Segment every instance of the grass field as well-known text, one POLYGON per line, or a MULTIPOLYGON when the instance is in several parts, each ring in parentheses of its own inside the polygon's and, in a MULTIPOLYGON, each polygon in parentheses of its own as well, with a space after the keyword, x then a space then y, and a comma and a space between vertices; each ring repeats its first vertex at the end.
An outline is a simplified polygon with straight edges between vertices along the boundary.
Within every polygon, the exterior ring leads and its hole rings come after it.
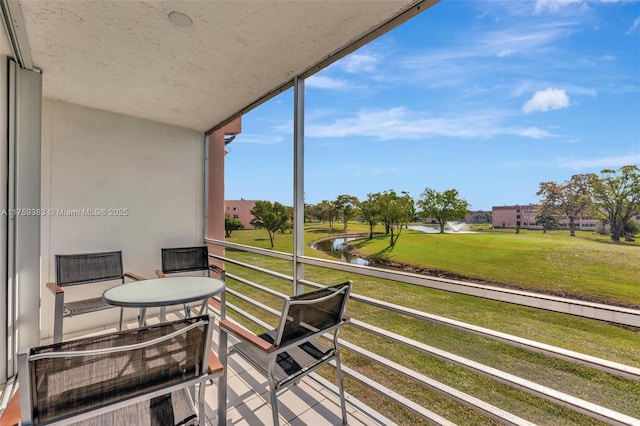
MULTIPOLYGON (((561 233, 547 234, 523 231, 516 235, 512 230, 469 234, 452 234, 438 235, 404 231, 393 251, 386 249, 387 241, 384 236, 356 243, 354 248, 363 254, 428 268, 450 271, 462 276, 518 287, 573 295, 593 300, 607 301, 627 305, 640 305, 639 263, 640 247, 636 244, 612 244, 602 237, 586 234, 573 238, 561 233)), ((304 278, 326 284, 352 279, 355 293, 380 299, 401 305, 622 363, 640 368, 639 331, 590 320, 404 284, 306 266, 304 278)), ((351 316, 430 345, 622 412, 640 418, 640 384, 505 345, 465 333, 374 308, 358 302, 351 302, 348 311, 351 316)), ((600 424, 592 419, 415 351, 411 351, 348 326, 341 334, 345 339, 449 385, 457 388, 538 424, 579 425, 600 424)), ((360 371, 459 424, 495 424, 495 422, 461 405, 389 372, 348 351, 343 351, 345 361, 350 367, 360 371)), ((397 407, 356 383, 348 381, 348 391, 384 413, 400 424, 424 424, 416 416, 397 407)), ((292 264, 272 258, 228 250, 227 256, 290 275, 292 264)), ((285 293, 291 293, 291 284, 228 264, 228 270, 285 293)), ((229 241, 268 248, 269 242, 266 231, 235 231, 229 241)), ((326 225, 307 225, 305 235, 306 243, 343 232, 329 230, 326 225)), ((276 236, 275 251, 292 252, 292 235, 285 234, 276 236)), ((367 232, 366 226, 349 223, 349 232, 367 232)), ((233 282, 229 285, 249 295, 253 291, 239 283, 233 282)), ((325 258, 329 256, 306 247, 305 254, 325 258)), ((266 303, 279 308, 277 301, 259 296, 266 303)), ((246 304, 232 298, 233 302, 250 309, 246 304)), ((254 310, 257 315, 265 317, 264 313, 254 310)))
POLYGON ((523 230, 519 233, 499 231, 484 231, 476 233, 444 234, 428 234, 417 231, 405 230, 394 248, 388 249, 388 237, 382 235, 354 244, 354 249, 363 256, 455 273, 468 279, 485 281, 530 290, 612 304, 640 307, 640 245, 633 243, 614 244, 604 236, 596 236, 586 232, 578 232, 576 237, 570 237, 568 231, 556 231, 544 234, 540 231, 523 230))

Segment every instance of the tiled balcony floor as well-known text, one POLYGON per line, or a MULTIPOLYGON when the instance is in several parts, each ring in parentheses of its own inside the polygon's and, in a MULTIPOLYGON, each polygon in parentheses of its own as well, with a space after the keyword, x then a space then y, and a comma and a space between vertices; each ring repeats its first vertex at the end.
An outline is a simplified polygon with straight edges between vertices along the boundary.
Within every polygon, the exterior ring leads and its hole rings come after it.
MULTIPOLYGON (((227 400, 227 425, 243 425, 252 426, 272 424, 272 418, 267 379, 254 370, 252 366, 237 355, 230 355, 229 362, 227 400)), ((341 425, 339 398, 308 376, 278 396, 280 425, 303 426, 341 425)), ((206 404, 207 425, 217 425, 217 383, 207 387, 205 400, 206 404)), ((381 424, 347 404, 348 422, 349 426, 374 425, 381 424)), ((118 331, 116 327, 102 329, 65 335, 64 340, 118 331)), ((218 354, 218 336, 215 330, 211 349, 218 354)), ((167 321, 178 319, 182 315, 174 313, 167 315, 167 321)), ((159 322, 157 317, 149 317, 147 323, 152 324, 159 322)), ((137 327, 137 321, 126 325, 128 329, 137 327)), ((51 339, 43 340, 42 344, 51 343, 51 339)))

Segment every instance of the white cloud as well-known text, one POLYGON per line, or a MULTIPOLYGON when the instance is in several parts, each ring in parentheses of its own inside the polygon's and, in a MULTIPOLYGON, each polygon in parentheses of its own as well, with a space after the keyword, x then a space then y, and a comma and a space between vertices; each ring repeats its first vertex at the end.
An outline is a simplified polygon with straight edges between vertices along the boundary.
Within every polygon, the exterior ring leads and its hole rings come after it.
POLYGON ((337 79, 330 77, 318 75, 314 75, 305 80, 306 86, 310 88, 331 89, 343 89, 348 86, 347 82, 341 79, 337 79))
POLYGON ((523 105, 522 110, 525 113, 529 113, 537 111, 546 111, 564 108, 570 106, 569 99, 564 90, 547 88, 549 89, 536 92, 530 100, 529 100, 523 105))
POLYGON ((552 136, 550 133, 536 127, 528 127, 530 128, 523 129, 516 132, 522 136, 530 137, 536 139, 552 136))
POLYGON ((583 3, 582 0, 537 0, 535 7, 535 12, 540 13, 545 11, 556 12, 561 9, 561 8, 570 4, 574 4, 583 3))
POLYGON ((640 153, 636 154, 632 154, 625 156, 600 158, 586 159, 559 158, 555 161, 559 167, 577 170, 595 168, 618 168, 625 165, 640 164, 640 153))
POLYGON ((376 65, 380 62, 381 58, 378 56, 371 53, 352 53, 340 61, 341 66, 343 66, 346 71, 350 73, 371 72, 375 71, 376 65))
POLYGON ((272 144, 276 144, 281 142, 285 139, 281 136, 275 135, 265 135, 259 134, 241 133, 237 138, 234 143, 258 144, 267 145, 272 144))
POLYGON ((553 12, 551 13, 557 12, 562 8, 566 6, 574 4, 579 5, 583 8, 587 8, 589 3, 597 3, 608 4, 628 2, 634 2, 638 0, 588 0, 590 1, 582 0, 537 0, 535 6, 535 12, 540 13, 546 11, 553 12))
POLYGON ((451 48, 439 49, 428 49, 400 58, 395 62, 400 65, 399 70, 387 78, 402 84, 409 78, 413 81, 433 87, 457 87, 471 80, 495 78, 495 74, 516 77, 522 74, 522 63, 515 61, 532 61, 536 63, 543 57, 550 67, 560 66, 566 72, 566 63, 555 60, 558 49, 557 41, 568 37, 577 30, 578 24, 570 19, 563 19, 558 21, 548 20, 544 22, 529 22, 516 26, 510 26, 473 35, 463 44, 455 44, 451 48), (503 61, 494 61, 496 57, 503 59, 503 61))
POLYGON ((629 35, 635 32, 640 26, 640 17, 637 17, 634 21, 629 29, 626 33, 628 35, 629 35))
POLYGON ((502 135, 513 135, 534 138, 553 137, 552 133, 536 127, 523 128, 503 125, 500 116, 504 117, 504 113, 493 111, 486 111, 482 113, 474 113, 461 114, 453 118, 431 117, 429 113, 409 111, 407 108, 396 107, 383 110, 362 110, 351 116, 334 119, 333 122, 323 122, 309 123, 305 128, 306 137, 329 138, 356 137, 369 137, 381 140, 388 140, 401 139, 406 140, 439 137, 484 138, 502 135))

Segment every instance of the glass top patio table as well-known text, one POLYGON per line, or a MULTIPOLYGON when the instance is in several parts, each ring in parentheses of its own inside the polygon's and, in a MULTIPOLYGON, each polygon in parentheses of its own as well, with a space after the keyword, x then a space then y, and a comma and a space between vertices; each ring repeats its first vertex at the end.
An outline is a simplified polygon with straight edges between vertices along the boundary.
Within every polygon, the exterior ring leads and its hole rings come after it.
POLYGON ((222 292, 225 288, 225 283, 221 279, 206 277, 170 277, 150 279, 119 285, 103 292, 103 298, 105 302, 114 306, 140 308, 159 307, 189 303, 209 298, 222 292))

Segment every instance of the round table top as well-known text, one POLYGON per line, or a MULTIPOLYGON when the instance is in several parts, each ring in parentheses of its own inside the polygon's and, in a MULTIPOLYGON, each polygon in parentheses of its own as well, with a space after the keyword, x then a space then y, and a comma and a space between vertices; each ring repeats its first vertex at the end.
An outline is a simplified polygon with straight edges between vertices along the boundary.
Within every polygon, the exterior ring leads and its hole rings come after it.
POLYGON ((217 295, 225 289, 225 282, 217 278, 178 276, 173 277, 157 278, 127 283, 106 290, 103 294, 103 299, 106 303, 116 306, 142 308, 175 305, 202 300, 217 295))

